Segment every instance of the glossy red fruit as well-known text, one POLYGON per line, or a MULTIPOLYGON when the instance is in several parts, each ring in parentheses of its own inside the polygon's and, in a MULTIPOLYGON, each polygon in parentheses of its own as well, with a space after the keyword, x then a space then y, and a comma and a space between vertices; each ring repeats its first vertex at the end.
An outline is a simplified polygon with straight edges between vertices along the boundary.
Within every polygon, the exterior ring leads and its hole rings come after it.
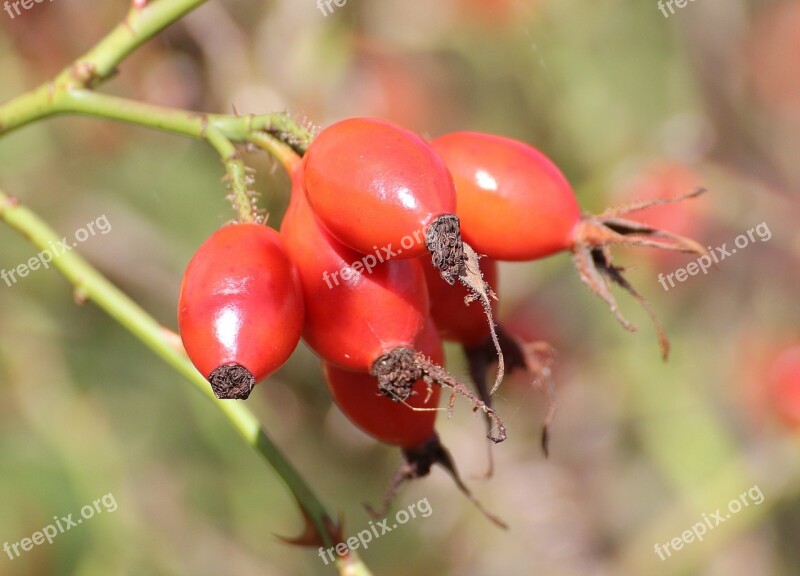
MULTIPOLYGON (((404 460, 383 500, 383 509, 377 511, 367 504, 367 509, 373 517, 378 518, 385 516, 396 493, 404 483, 428 475, 433 465, 438 464, 451 476, 459 490, 490 520, 502 528, 507 528, 506 524, 483 507, 471 493, 461 479, 451 455, 441 442, 434 428, 441 391, 440 386, 433 386, 421 379, 414 383, 413 390, 416 394, 410 396, 402 403, 375 392, 375 378, 365 373, 346 371, 323 361, 323 368, 327 385, 340 409, 351 421, 368 434, 383 442, 399 446, 402 450, 404 460)), ((417 344, 419 349, 436 363, 441 364, 445 358, 442 344, 433 321, 429 318, 417 344)))
POLYGON ((303 335, 309 346, 324 360, 343 368, 369 373, 377 378, 378 390, 387 395, 403 400, 407 398, 415 381, 423 376, 440 385, 449 387, 468 398, 494 420, 497 433, 491 439, 500 443, 506 436, 505 429, 493 410, 480 401, 464 386, 456 381, 441 367, 432 363, 414 348, 416 342, 428 319, 429 302, 423 267, 419 259, 379 261, 377 256, 357 253, 338 242, 317 220, 303 192, 302 169, 293 174, 292 198, 281 228, 288 251, 299 272, 306 306, 306 320, 303 335))
POLYGON ((563 251, 570 251, 582 280, 597 295, 606 302, 620 323, 630 331, 637 328, 623 317, 609 286, 613 283, 621 287, 640 302, 654 321, 664 359, 668 356, 669 344, 661 325, 645 301, 623 276, 623 269, 611 263, 610 247, 623 245, 652 247, 705 255, 705 248, 693 240, 648 226, 623 216, 654 206, 700 195, 704 189, 692 190, 677 198, 658 200, 606 211, 596 216, 581 214, 571 186, 551 160, 530 145, 505 137, 473 132, 459 132, 436 138, 431 144, 445 161, 455 180, 458 198, 458 211, 463 239, 479 253, 500 260, 534 260, 563 251))
POLYGON ((427 143, 417 135, 389 122, 367 118, 352 118, 337 123, 325 129, 314 139, 304 158, 304 183, 309 202, 320 221, 339 242, 363 254, 385 253, 388 258, 413 258, 426 253, 426 233, 437 217, 454 213, 456 206, 455 188, 445 164, 427 143))
MULTIPOLYGON (((484 343, 490 336, 490 329, 482 302, 474 301, 465 307, 465 298, 471 297, 469 290, 461 284, 451 285, 442 282, 438 272, 433 267, 426 258, 423 258, 426 277, 431 306, 431 315, 441 337, 445 340, 457 342, 469 348, 484 343)), ((483 258, 479 260, 480 269, 486 282, 493 290, 497 291, 498 274, 496 261, 489 258, 483 258)), ((497 300, 491 299, 492 316, 497 317, 497 300)))
MULTIPOLYGON (((362 430, 380 441, 409 449, 417 447, 427 441, 435 434, 434 427, 442 387, 430 385, 419 379, 412 387, 412 395, 403 403, 395 401, 377 391, 376 379, 367 373, 347 371, 324 361, 323 368, 327 385, 336 403, 345 415, 362 430), (410 407, 424 409, 418 411, 410 407)), ((439 365, 444 362, 444 353, 441 342, 430 320, 418 343, 419 349, 439 365)))
POLYGON ((430 143, 443 159, 451 172, 457 189, 457 214, 460 219, 463 238, 476 252, 501 260, 524 261, 536 259, 568 249, 571 245, 573 232, 581 217, 581 212, 570 185, 562 173, 544 154, 523 142, 495 135, 472 132, 456 132, 435 139, 430 143))
POLYGON ((268 376, 285 362, 298 344, 303 324, 303 300, 299 281, 277 231, 262 225, 249 223, 228 225, 218 230, 203 243, 191 260, 184 274, 180 292, 178 318, 181 338, 188 355, 195 366, 210 382, 218 398, 247 398, 254 384, 268 376))
POLYGON ((766 383, 769 397, 774 411, 787 427, 800 431, 800 344, 785 349, 777 355, 770 365, 766 375, 766 383))
POLYGON ((356 252, 342 245, 325 230, 315 217, 303 192, 302 171, 294 174, 291 202, 281 227, 287 249, 298 270, 306 305, 306 318, 303 336, 307 344, 324 360, 347 369, 368 372, 377 358, 396 347, 413 345, 425 324, 429 308, 429 302, 422 265, 418 260, 392 260, 381 263, 377 257, 356 252))

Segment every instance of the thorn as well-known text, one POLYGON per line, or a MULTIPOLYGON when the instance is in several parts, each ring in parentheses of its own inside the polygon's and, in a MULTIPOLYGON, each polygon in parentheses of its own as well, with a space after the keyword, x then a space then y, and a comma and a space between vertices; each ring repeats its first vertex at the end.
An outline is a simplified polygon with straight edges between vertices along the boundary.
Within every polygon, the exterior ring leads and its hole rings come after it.
MULTIPOLYGON (((296 537, 287 537, 275 535, 276 538, 288 544, 297 546, 308 547, 321 547, 326 545, 325 541, 319 533, 314 523, 308 515, 304 508, 301 508, 304 524, 303 529, 300 535, 296 537)), ((326 515, 323 519, 328 538, 336 544, 344 541, 343 534, 343 521, 340 515, 339 523, 335 523, 326 515)))

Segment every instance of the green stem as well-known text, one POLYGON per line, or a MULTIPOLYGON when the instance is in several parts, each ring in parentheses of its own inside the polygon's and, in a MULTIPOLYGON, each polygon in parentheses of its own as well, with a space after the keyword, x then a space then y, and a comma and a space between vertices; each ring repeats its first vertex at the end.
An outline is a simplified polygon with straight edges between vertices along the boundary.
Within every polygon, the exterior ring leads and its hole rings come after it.
POLYGON ((76 60, 73 66, 63 72, 62 75, 70 75, 87 87, 93 87, 103 82, 115 74, 117 65, 142 44, 168 26, 208 0, 149 0, 140 7, 132 6, 124 20, 88 52, 76 60))
MULTIPOLYGON (((182 351, 174 344, 175 338, 139 306, 98 272, 73 250, 53 259, 53 264, 72 285, 82 299, 90 299, 188 380, 220 410, 243 439, 263 457, 288 487, 326 547, 335 546, 335 538, 330 529, 331 517, 305 481, 273 442, 250 410, 242 402, 217 400, 206 380, 193 366, 182 351)), ((60 242, 59 236, 34 213, 0 191, 0 219, 24 236, 35 246, 43 251, 60 242)), ((342 573, 357 576, 369 576, 368 570, 353 553, 349 558, 338 560, 337 565, 342 573)))
POLYGON ((17 97, 5 104, 0 115, 0 133, 18 128, 36 120, 58 113, 53 104, 57 95, 62 92, 96 87, 114 75, 117 65, 142 44, 193 9, 206 2, 206 0, 155 0, 139 8, 133 5, 122 22, 88 52, 76 60, 51 81, 46 82, 35 89, 17 97))
POLYGON ((230 140, 224 136, 221 131, 213 127, 208 127, 205 132, 206 140, 216 149, 223 161, 232 191, 234 207, 238 214, 240 222, 254 222, 258 221, 254 197, 249 191, 245 165, 239 157, 236 149, 230 140))
MULTIPOLYGON (((217 151, 225 165, 240 219, 252 222, 256 217, 248 186, 246 169, 233 143, 256 141, 261 147, 280 152, 279 158, 284 164, 291 155, 282 147, 283 143, 302 156, 313 136, 311 131, 284 114, 252 115, 247 116, 203 114, 154 106, 96 93, 91 91, 114 75, 120 62, 143 43, 207 0, 136 0, 124 20, 96 45, 52 80, 0 106, 0 137, 28 124, 56 115, 73 114, 104 118, 136 124, 207 141, 217 151)), ((74 252, 68 252, 54 261, 54 266, 73 284, 76 295, 93 301, 193 384, 216 405, 246 442, 260 454, 282 479, 296 499, 305 516, 327 548, 337 544, 330 516, 301 476, 272 442, 253 414, 240 402, 218 401, 204 378, 192 366, 173 333, 161 326, 140 307, 95 270, 74 252)), ((51 242, 59 242, 57 235, 33 213, 0 191, 0 218, 42 250, 47 250, 51 242)), ((336 565, 343 576, 370 576, 370 572, 355 553, 342 558, 337 557, 336 565)))
POLYGON ((289 176, 292 177, 300 165, 302 160, 298 154, 290 147, 284 143, 262 132, 253 132, 250 137, 250 141, 258 147, 266 151, 279 161, 289 176))
MULTIPOLYGON (((99 94, 90 90, 49 90, 47 85, 0 107, 0 136, 38 119, 63 114, 74 114, 125 122, 206 141, 216 149, 224 164, 233 195, 234 204, 241 222, 252 222, 258 220, 253 197, 249 190, 245 165, 238 155, 232 142, 253 142, 274 153, 280 153, 282 143, 287 141, 292 149, 303 153, 311 139, 311 133, 285 114, 273 114, 238 116, 199 113, 151 105, 113 96, 99 94)), ((284 161, 284 157, 278 156, 279 160, 284 161)))
POLYGON ((35 121, 57 115, 73 114, 113 120, 134 124, 203 140, 207 139, 207 130, 210 126, 220 131, 225 137, 234 142, 250 142, 253 135, 267 138, 271 137, 287 144, 299 154, 303 154, 313 138, 312 131, 300 124, 287 114, 279 113, 240 116, 235 115, 208 114, 152 105, 83 89, 57 89, 51 84, 45 84, 0 106, 0 135, 4 135, 35 121))

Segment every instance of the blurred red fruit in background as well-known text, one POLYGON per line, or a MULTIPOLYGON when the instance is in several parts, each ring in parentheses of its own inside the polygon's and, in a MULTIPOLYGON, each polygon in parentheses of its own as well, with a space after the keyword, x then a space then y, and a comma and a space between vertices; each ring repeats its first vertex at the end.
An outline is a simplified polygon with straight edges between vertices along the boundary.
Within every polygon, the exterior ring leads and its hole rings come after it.
POLYGON ((756 96, 766 108, 793 115, 800 119, 800 1, 793 0, 784 2, 771 3, 759 13, 752 28, 747 51, 749 58, 750 77, 756 96))
POLYGON ((784 349, 775 356, 766 371, 766 390, 772 411, 779 417, 784 424, 793 429, 800 430, 800 343, 784 349))
MULTIPOLYGON (((623 189, 620 195, 622 203, 672 198, 682 195, 702 186, 702 179, 693 169, 679 162, 663 160, 649 165, 636 174, 623 189)), ((697 239, 702 245, 707 226, 703 206, 707 201, 705 196, 686 202, 670 203, 651 207, 628 214, 630 219, 660 230, 665 230, 678 235, 697 239)), ((684 254, 661 250, 646 250, 639 253, 649 258, 654 266, 661 268, 676 265, 687 258, 684 254)))

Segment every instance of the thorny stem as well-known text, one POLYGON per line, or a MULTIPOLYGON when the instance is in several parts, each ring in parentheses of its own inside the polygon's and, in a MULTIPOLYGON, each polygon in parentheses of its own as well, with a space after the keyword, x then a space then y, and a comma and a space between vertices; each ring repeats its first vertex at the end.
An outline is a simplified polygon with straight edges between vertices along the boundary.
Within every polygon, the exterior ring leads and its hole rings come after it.
POLYGON ((157 0, 153 1, 134 1, 125 19, 87 53, 76 60, 74 64, 62 73, 61 76, 72 76, 81 81, 84 86, 89 87, 97 86, 115 74, 117 65, 142 44, 188 13, 206 2, 206 0, 157 0), (89 71, 88 77, 81 77, 77 74, 81 71, 89 71))
MULTIPOLYGON (((91 300, 188 380, 218 408, 247 444, 257 451, 284 482, 297 501, 307 522, 314 528, 314 534, 325 547, 335 546, 339 537, 336 533, 341 528, 332 522, 331 516, 300 474, 272 441, 253 413, 241 402, 217 400, 204 377, 192 366, 181 347, 179 338, 154 320, 151 316, 79 256, 76 251, 69 251, 53 260, 53 265, 74 287, 75 292, 81 295, 81 300, 91 300)), ((44 250, 59 242, 59 236, 34 213, 0 191, 0 219, 25 237, 36 247, 44 250)), ((349 571, 342 573, 366 576, 370 574, 357 557, 339 559, 341 571, 346 563, 349 571)))
POLYGON ((95 88, 115 75, 118 64, 145 42, 192 10, 203 4, 207 0, 156 0, 148 3, 138 2, 133 3, 123 21, 86 53, 65 68, 54 79, 43 84, 34 90, 15 98, 4 107, 10 112, 6 117, 0 115, 0 129, 14 129, 57 112, 48 101, 61 92, 95 88))
POLYGON ((293 120, 284 114, 274 114, 239 116, 204 114, 157 106, 85 90, 68 90, 49 94, 34 92, 10 102, 0 108, 0 136, 24 124, 29 114, 39 114, 39 118, 60 114, 73 114, 120 121, 206 141, 215 149, 223 161, 232 193, 232 200, 241 222, 252 222, 258 219, 245 167, 233 142, 252 142, 271 152, 280 150, 281 138, 290 140, 293 144, 284 144, 284 148, 304 150, 311 137, 306 128, 300 128, 301 132, 291 131, 293 120))
POLYGON ((259 220, 253 194, 248 187, 248 179, 244 163, 239 157, 235 146, 220 131, 210 126, 205 133, 207 141, 216 149, 223 161, 231 188, 233 205, 239 217, 239 222, 251 223, 259 220))
POLYGON ((304 153, 313 136, 311 131, 284 114, 250 115, 244 116, 203 114, 184 110, 164 108, 97 93, 92 90, 113 76, 119 63, 145 41, 206 0, 157 0, 150 3, 136 1, 124 21, 87 53, 65 69, 52 80, 0 106, 0 137, 35 121, 58 115, 75 114, 123 121, 205 140, 219 153, 225 167, 234 205, 240 221, 251 222, 258 219, 244 164, 238 156, 233 142, 250 142, 251 135, 271 136, 285 142, 300 154, 304 153))
POLYGON ((279 161, 285 170, 291 177, 301 164, 302 160, 298 153, 288 145, 281 141, 269 135, 262 132, 254 132, 249 135, 249 140, 259 148, 266 151, 279 161))
MULTIPOLYGON (((74 114, 123 121, 204 140, 214 147, 223 161, 240 219, 247 221, 256 220, 245 167, 233 144, 254 142, 269 150, 269 140, 283 143, 302 156, 313 137, 312 131, 286 114, 240 115, 201 114, 189 111, 158 107, 92 92, 117 73, 117 66, 138 47, 207 0, 133 0, 125 19, 85 54, 76 60, 50 81, 0 106, 0 137, 34 122, 57 115, 74 114)), ((241 402, 217 401, 206 380, 194 368, 186 357, 177 335, 162 326, 75 253, 71 252, 61 256, 53 265, 74 285, 76 295, 92 300, 210 398, 248 444, 256 450, 282 479, 295 497, 306 520, 306 529, 328 548, 337 544, 340 530, 301 476, 272 442, 253 414, 241 402)), ((18 205, 18 201, 0 192, 0 218, 43 250, 58 239, 53 231, 32 212, 18 205)), ((370 572, 354 552, 335 559, 341 575, 369 576, 370 572)), ((278 158, 283 162, 288 156, 278 158)))
POLYGON ((206 139, 206 128, 214 128, 232 142, 248 143, 254 134, 268 136, 284 142, 301 155, 313 139, 312 131, 299 123, 287 114, 279 113, 236 115, 210 114, 154 105, 80 88, 57 89, 55 85, 45 84, 0 106, 0 135, 4 135, 34 121, 58 115, 72 114, 121 121, 199 139, 206 139))

